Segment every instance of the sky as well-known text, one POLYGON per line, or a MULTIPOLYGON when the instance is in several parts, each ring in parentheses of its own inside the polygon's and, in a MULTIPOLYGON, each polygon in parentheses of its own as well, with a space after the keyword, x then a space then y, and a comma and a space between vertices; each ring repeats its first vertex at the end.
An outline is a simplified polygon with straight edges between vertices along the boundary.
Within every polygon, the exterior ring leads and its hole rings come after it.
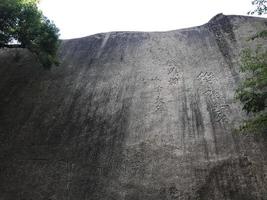
POLYGON ((104 32, 117 31, 165 31, 178 29, 201 25, 209 21, 214 16, 219 13, 222 13, 226 15, 246 15, 248 11, 252 9, 251 0, 41 0, 39 7, 42 10, 43 14, 53 21, 60 30, 60 38, 63 39, 77 38, 104 32))

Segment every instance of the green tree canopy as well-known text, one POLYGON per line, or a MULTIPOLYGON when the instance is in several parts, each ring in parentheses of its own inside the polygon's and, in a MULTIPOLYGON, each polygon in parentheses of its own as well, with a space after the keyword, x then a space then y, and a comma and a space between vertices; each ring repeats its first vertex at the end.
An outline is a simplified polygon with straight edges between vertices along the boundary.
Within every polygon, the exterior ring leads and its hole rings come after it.
POLYGON ((267 0, 253 0, 252 3, 252 5, 256 6, 254 10, 248 12, 248 14, 259 14, 257 15, 267 14, 267 0))
POLYGON ((3 47, 12 48, 16 47, 21 48, 26 48, 36 55, 39 60, 44 67, 50 67, 54 64, 58 64, 57 56, 57 52, 59 45, 59 31, 55 24, 45 17, 40 10, 39 11, 37 6, 38 0, 2 0, 0 3, 0 48, 5 48, 3 47))
POLYGON ((264 132, 267 128, 267 114, 266 110, 267 96, 267 51, 259 47, 256 51, 252 51, 251 49, 247 49, 242 52, 241 63, 242 63, 241 67, 241 71, 245 73, 246 77, 241 83, 239 87, 236 92, 236 96, 243 104, 243 108, 248 114, 252 114, 251 118, 245 122, 245 123, 241 128, 242 130, 259 131, 264 132))
MULTIPOLYGON (((236 92, 236 97, 243 104, 243 108, 250 116, 249 120, 246 120, 244 124, 241 127, 241 131, 250 131, 264 133, 266 134, 267 130, 267 109, 266 111, 267 103, 267 52, 266 48, 259 47, 254 51, 250 49, 246 49, 242 51, 241 62, 241 72, 245 73, 245 79, 241 83, 236 92)), ((254 10, 249 12, 249 14, 253 14, 257 13, 258 15, 267 14, 267 0, 255 0, 251 3, 257 7, 254 10)), ((263 30, 250 38, 251 40, 260 39, 266 38, 267 34, 267 30, 263 30)))

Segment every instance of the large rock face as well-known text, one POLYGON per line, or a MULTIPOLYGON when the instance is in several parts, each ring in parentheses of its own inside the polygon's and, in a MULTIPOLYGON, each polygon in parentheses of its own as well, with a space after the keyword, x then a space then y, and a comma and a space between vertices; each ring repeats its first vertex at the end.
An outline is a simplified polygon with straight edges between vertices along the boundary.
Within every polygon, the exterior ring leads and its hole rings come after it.
POLYGON ((26 50, 1 50, 0 57, 0 200, 193 200, 265 200, 267 196, 267 153, 264 139, 234 133, 234 129, 246 115, 240 111, 241 105, 234 101, 234 92, 241 78, 239 71, 238 56, 243 48, 260 44, 266 44, 266 40, 260 39, 247 41, 248 37, 259 31, 267 28, 267 20, 259 18, 217 15, 206 24, 198 27, 160 33, 118 32, 99 34, 88 37, 63 41, 60 51, 61 65, 45 71, 26 50))

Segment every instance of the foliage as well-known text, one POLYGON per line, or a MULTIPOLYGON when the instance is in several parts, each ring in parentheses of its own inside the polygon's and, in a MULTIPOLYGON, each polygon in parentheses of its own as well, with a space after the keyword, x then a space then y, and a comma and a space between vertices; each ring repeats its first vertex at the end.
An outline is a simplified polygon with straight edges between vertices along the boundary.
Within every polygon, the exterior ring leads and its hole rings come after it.
POLYGON ((11 48, 17 47, 30 49, 28 50, 35 54, 44 67, 49 67, 54 64, 58 64, 57 57, 57 52, 59 45, 59 31, 53 22, 46 18, 38 9, 37 5, 38 1, 36 0, 5 0, 0 2, 0 48, 6 47, 11 48))
POLYGON ((252 114, 251 119, 246 121, 245 124, 240 128, 243 130, 254 130, 252 131, 267 129, 267 115, 266 111, 267 95, 267 50, 263 50, 262 48, 257 48, 256 52, 251 50, 252 49, 247 49, 243 50, 241 58, 241 64, 242 62, 241 71, 242 73, 243 71, 246 75, 245 79, 240 85, 236 91, 236 98, 240 100, 243 104, 243 108, 248 114, 252 114))
POLYGON ((256 6, 257 7, 253 10, 248 12, 248 14, 252 14, 252 15, 256 13, 259 15, 266 14, 267 14, 267 0, 254 0, 252 1, 252 5, 256 6))
POLYGON ((264 31, 261 31, 256 34, 249 39, 253 40, 259 38, 266 38, 267 36, 267 30, 262 30, 264 31))
POLYGON ((266 112, 255 116, 249 120, 246 120, 244 124, 239 128, 239 131, 243 132, 250 131, 254 133, 257 133, 266 134, 267 117, 267 113, 266 112))
MULTIPOLYGON (((240 85, 236 91, 236 98, 243 103, 243 109, 250 115, 250 119, 245 121, 243 125, 240 127, 240 131, 248 131, 264 133, 266 134, 267 130, 267 111, 266 107, 267 101, 267 50, 262 48, 258 47, 255 52, 250 49, 246 49, 242 51, 241 62, 241 72, 244 72, 246 75, 245 79, 240 85)), ((259 14, 257 15, 267 14, 267 0, 253 0, 251 3, 257 7, 254 10, 249 12, 248 14, 259 14)), ((263 30, 250 38, 249 40, 253 40, 267 37, 267 30, 263 30)))

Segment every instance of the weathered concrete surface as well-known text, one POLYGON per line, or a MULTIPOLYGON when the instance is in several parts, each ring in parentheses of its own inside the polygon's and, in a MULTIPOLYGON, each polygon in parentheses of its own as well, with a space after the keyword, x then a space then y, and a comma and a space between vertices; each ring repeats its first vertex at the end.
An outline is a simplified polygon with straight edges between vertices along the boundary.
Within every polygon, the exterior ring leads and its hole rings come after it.
POLYGON ((173 199, 186 200, 267 200, 267 153, 265 141, 251 136, 244 136, 233 133, 233 127, 238 125, 244 116, 240 111, 240 105, 234 102, 234 91, 240 79, 238 64, 238 56, 242 48, 256 45, 256 43, 267 44, 264 40, 247 41, 247 38, 256 32, 267 28, 267 20, 259 18, 218 15, 205 25, 176 31, 157 33, 121 32, 99 34, 83 38, 63 41, 60 51, 62 65, 49 71, 43 70, 29 53, 19 50, 1 50, 0 55, 0 195, 0 200, 169 200, 173 199))

